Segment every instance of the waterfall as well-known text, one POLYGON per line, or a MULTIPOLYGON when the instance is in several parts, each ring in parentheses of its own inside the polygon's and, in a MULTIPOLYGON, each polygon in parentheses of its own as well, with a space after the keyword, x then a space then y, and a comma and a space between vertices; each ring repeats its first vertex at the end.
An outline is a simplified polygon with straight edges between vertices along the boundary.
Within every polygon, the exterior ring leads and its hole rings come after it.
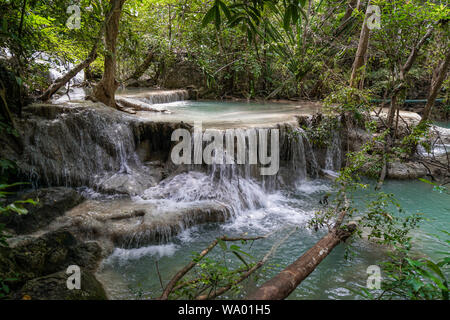
POLYGON ((132 90, 127 90, 119 95, 126 98, 140 101, 150 105, 163 104, 179 101, 188 100, 189 98, 189 92, 186 90, 136 90, 138 91, 132 90))
MULTIPOLYGON (((61 112, 60 107, 48 105, 30 107, 31 112, 48 114, 54 113, 47 120, 40 117, 31 117, 23 123, 24 154, 18 166, 27 174, 35 186, 82 186, 97 187, 105 191, 109 189, 114 192, 115 186, 128 189, 133 193, 141 187, 147 187, 154 182, 140 162, 136 154, 135 138, 132 126, 125 116, 109 108, 96 105, 96 107, 68 108, 61 112)), ((92 105, 86 101, 86 106, 92 105)))
POLYGON ((335 172, 340 170, 342 161, 342 156, 341 139, 339 131, 334 131, 332 137, 331 141, 330 141, 326 151, 325 164, 324 170, 333 171, 335 172))
MULTIPOLYGON (((23 155, 18 163, 20 170, 29 176, 35 186, 55 186, 90 187, 102 194, 128 194, 127 202, 116 202, 107 208, 108 202, 86 204, 81 214, 76 214, 72 225, 77 224, 79 233, 108 235, 116 245, 135 246, 148 242, 166 242, 174 235, 196 224, 227 221, 230 217, 241 226, 247 226, 253 219, 245 219, 249 215, 257 215, 263 218, 272 214, 295 221, 304 221, 306 214, 300 205, 291 206, 292 200, 280 190, 300 190, 305 194, 317 192, 322 186, 312 185, 309 180, 317 177, 320 167, 316 157, 317 151, 302 128, 288 123, 271 128, 279 130, 279 171, 272 175, 261 175, 262 164, 249 161, 251 144, 257 142, 257 148, 261 148, 261 141, 272 154, 272 133, 266 132, 267 128, 257 128, 252 136, 243 130, 235 131, 233 148, 227 149, 227 131, 217 129, 210 131, 223 137, 224 153, 213 154, 216 161, 210 164, 175 165, 171 160, 171 152, 175 144, 171 137, 174 129, 191 127, 178 123, 156 122, 119 112, 98 103, 82 102, 74 104, 68 103, 59 105, 43 104, 32 105, 23 110, 27 120, 17 123, 25 143, 23 155), (238 151, 244 145, 244 163, 237 163, 238 151), (228 162, 231 157, 236 163, 228 162)), ((341 160, 340 137, 335 134, 326 152, 325 169, 337 170, 341 160)), ((212 141, 203 141, 197 149, 194 142, 204 132, 188 129, 192 142, 191 159, 202 156, 205 149, 212 141)), ((262 224, 254 227, 267 228, 262 224)))
POLYGON ((302 128, 290 126, 286 126, 285 128, 282 128, 280 138, 280 146, 281 150, 280 155, 282 165, 280 169, 280 176, 283 181, 288 184, 296 184, 310 177, 315 178, 318 176, 319 168, 314 149, 304 130, 302 128))
MULTIPOLYGON (((170 152, 173 144, 170 137, 176 126, 170 124, 142 121, 98 104, 84 102, 83 107, 43 105, 30 106, 26 111, 35 115, 23 123, 24 155, 19 167, 28 174, 35 186, 86 186, 110 193, 116 192, 137 195, 159 182, 158 174, 153 168, 142 163, 158 156, 163 162, 170 162, 170 152)), ((227 164, 226 157, 236 159, 236 154, 222 154, 222 163, 204 164, 193 164, 188 167, 189 171, 203 172, 209 180, 202 176, 203 182, 210 185, 209 199, 213 193, 222 201, 224 196, 219 196, 220 192, 233 193, 233 206, 237 211, 243 208, 256 207, 263 202, 254 186, 258 183, 265 191, 273 191, 283 184, 292 185, 309 177, 316 178, 319 170, 314 148, 301 128, 288 125, 277 127, 280 131, 279 170, 275 175, 264 176, 260 174, 261 164, 249 163, 250 142, 244 131, 236 131, 234 149, 237 153, 238 139, 244 139, 245 149, 245 164, 227 164), (251 190, 255 191, 255 197, 245 196, 251 190)), ((341 161, 340 138, 336 133, 327 150, 325 165, 325 170, 339 170, 341 161)), ((205 146, 209 143, 202 141, 202 148, 192 147, 193 159, 202 155, 205 146)), ((176 172, 177 166, 171 163, 167 173, 176 172)), ((198 198, 207 198, 199 189, 198 198)), ((192 132, 191 137, 194 142, 198 132, 192 132)), ((257 128, 255 142, 261 138, 257 128)), ((215 130, 224 137, 225 130, 215 130)), ((269 149, 270 138, 267 134, 267 145, 269 149)), ((226 137, 223 145, 226 150, 226 137)))
MULTIPOLYGON (((44 52, 38 52, 33 55, 33 59, 34 59, 36 63, 46 66, 48 66, 48 79, 52 82, 61 77, 74 68, 76 66, 70 62, 66 62, 61 59, 51 56, 44 52)), ((84 70, 82 70, 71 79, 69 83, 73 85, 81 84, 84 80, 84 70)))
MULTIPOLYGON (((288 134, 283 129, 280 138, 282 144, 280 158, 280 171, 274 175, 264 176, 260 175, 260 164, 249 164, 249 147, 245 154, 246 164, 227 164, 226 160, 230 158, 236 161, 236 154, 231 155, 226 153, 215 155, 216 162, 209 165, 193 164, 188 166, 189 171, 177 174, 146 190, 142 196, 143 199, 164 199, 176 202, 193 202, 213 199, 227 204, 234 216, 245 210, 254 210, 267 206, 267 194, 278 190, 281 185, 300 183, 309 176, 316 177, 318 172, 318 166, 313 149, 303 130, 299 128, 293 128, 294 135, 288 134)), ((192 149, 192 160, 201 155, 206 144, 203 140, 202 148, 195 148, 193 140, 201 133, 193 131, 191 135, 192 149)), ((249 137, 245 136, 245 146, 249 145, 249 137)), ((223 136, 224 130, 214 130, 223 136)))

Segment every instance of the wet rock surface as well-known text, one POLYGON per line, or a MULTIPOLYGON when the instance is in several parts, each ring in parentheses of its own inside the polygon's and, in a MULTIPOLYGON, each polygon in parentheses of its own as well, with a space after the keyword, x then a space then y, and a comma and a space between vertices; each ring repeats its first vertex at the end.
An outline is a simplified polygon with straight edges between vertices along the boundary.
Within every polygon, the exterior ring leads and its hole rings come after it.
POLYGON ((398 179, 402 180, 409 179, 415 179, 426 176, 428 172, 427 168, 421 163, 409 162, 394 162, 388 164, 388 171, 387 177, 393 179, 398 179))
MULTIPOLYGON (((327 146, 316 147, 306 135, 297 118, 287 123, 266 122, 268 127, 280 129, 280 172, 275 176, 262 179, 256 165, 228 166, 177 166, 171 163, 170 156, 174 143, 170 137, 176 128, 192 128, 183 122, 160 122, 123 113, 98 103, 86 102, 67 102, 58 105, 38 104, 25 108, 27 119, 18 121, 25 149, 16 159, 22 174, 37 185, 60 185, 89 187, 101 193, 101 200, 85 200, 72 189, 63 187, 42 189, 23 196, 42 199, 39 206, 30 209, 30 215, 17 217, 7 223, 18 233, 30 233, 42 228, 52 231, 38 238, 34 236, 19 237, 11 241, 13 248, 0 248, 0 277, 19 277, 10 283, 18 298, 29 296, 33 299, 100 299, 104 297, 104 292, 93 274, 101 258, 112 251, 114 247, 135 248, 151 243, 164 243, 185 229, 199 224, 224 222, 231 218, 235 212, 262 207, 267 200, 266 189, 275 188, 277 183, 287 184, 311 177, 315 178, 322 172, 329 174, 339 170, 344 159, 344 147, 348 140, 355 150, 369 138, 362 130, 349 138, 336 133, 327 146), (83 269, 82 292, 67 291, 65 269, 72 264, 78 265, 83 269), (89 241, 80 242, 77 238, 89 241)), ((392 163, 388 170, 390 178, 411 179, 428 174, 426 168, 416 163, 392 163)), ((305 123, 309 124, 310 116, 304 115, 305 123)), ((411 121, 417 121, 416 115, 410 115, 411 121)))
POLYGON ((28 106, 24 111, 28 117, 18 122, 18 127, 25 147, 22 154, 17 154, 9 158, 17 163, 24 180, 31 180, 37 186, 57 186, 62 185, 74 187, 83 186, 88 186, 107 193, 123 193, 133 195, 148 187, 156 184, 161 178, 161 168, 150 165, 144 165, 135 152, 140 143, 140 139, 151 141, 151 152, 159 152, 162 146, 166 158, 171 146, 170 135, 176 126, 168 124, 168 130, 160 130, 158 125, 150 121, 141 121, 122 112, 114 110, 98 103, 86 102, 56 104, 39 104, 28 106))
POLYGON ((54 223, 55 227, 65 226, 84 239, 96 239, 100 241, 108 253, 114 246, 125 247, 136 247, 150 243, 158 243, 166 241, 183 230, 192 226, 205 223, 223 222, 230 218, 231 214, 226 205, 216 201, 204 201, 192 203, 169 204, 164 202, 141 202, 128 199, 118 199, 109 201, 89 200, 67 212, 65 216, 60 218, 54 223))

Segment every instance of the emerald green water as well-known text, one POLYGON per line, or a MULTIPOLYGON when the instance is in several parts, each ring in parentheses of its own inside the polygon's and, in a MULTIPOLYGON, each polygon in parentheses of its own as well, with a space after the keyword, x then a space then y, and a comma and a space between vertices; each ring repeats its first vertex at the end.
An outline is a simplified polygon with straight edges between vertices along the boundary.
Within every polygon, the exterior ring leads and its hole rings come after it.
POLYGON ((177 122, 181 121, 193 124, 194 122, 201 121, 204 127, 229 128, 240 127, 254 127, 265 126, 278 123, 296 122, 296 116, 303 114, 311 114, 317 111, 321 106, 312 102, 285 103, 269 102, 264 103, 258 102, 250 102, 240 101, 236 102, 208 101, 178 101, 170 103, 151 105, 157 109, 166 110, 166 112, 158 113, 144 111, 138 112, 139 117, 146 118, 161 122, 177 122))
MULTIPOLYGON (((267 264, 273 268, 259 271, 260 278, 256 284, 252 279, 246 282, 240 295, 231 297, 238 298, 244 296, 247 291, 267 280, 296 259, 316 242, 326 231, 315 232, 307 228, 307 222, 313 215, 314 211, 320 208, 319 199, 332 188, 331 182, 323 180, 301 182, 294 188, 266 195, 267 202, 263 209, 245 211, 231 221, 221 225, 215 224, 192 228, 184 232, 169 243, 134 249, 117 249, 104 263, 99 275, 111 297, 128 299, 147 298, 156 298, 161 292, 161 286, 158 279, 155 263, 156 259, 163 282, 167 283, 173 275, 191 259, 193 252, 202 250, 219 235, 238 236, 244 234, 248 236, 272 233, 268 238, 256 241, 251 245, 244 246, 243 250, 260 259, 276 243, 295 227, 299 229, 280 246, 267 264)), ((291 295, 288 299, 356 299, 361 298, 352 291, 366 285, 367 277, 366 270, 369 265, 379 265, 386 257, 386 248, 376 245, 360 238, 352 244, 355 255, 348 261, 344 256, 346 244, 339 245, 291 295)), ((414 251, 421 256, 438 257, 437 251, 443 251, 445 235, 440 230, 450 231, 450 196, 434 191, 432 186, 419 181, 386 181, 382 191, 394 194, 406 213, 422 213, 425 220, 413 234, 414 251)), ((367 198, 363 191, 354 194, 355 201, 361 205, 367 198)), ((223 254, 219 248, 210 253, 210 258, 222 258, 223 254)), ((236 265, 236 260, 226 256, 229 266, 236 265)))
POLYGON ((446 128, 450 128, 450 121, 434 121, 434 124, 438 126, 446 128))

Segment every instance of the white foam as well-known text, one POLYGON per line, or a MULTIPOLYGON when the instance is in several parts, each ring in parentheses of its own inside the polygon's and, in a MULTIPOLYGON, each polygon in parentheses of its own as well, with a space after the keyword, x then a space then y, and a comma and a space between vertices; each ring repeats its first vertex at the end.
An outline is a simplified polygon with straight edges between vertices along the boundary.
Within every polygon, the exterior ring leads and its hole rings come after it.
POLYGON ((116 248, 109 258, 107 259, 109 262, 114 261, 123 262, 121 261, 137 260, 145 256, 153 256, 159 258, 167 256, 169 257, 173 255, 178 249, 180 247, 172 243, 168 244, 158 245, 153 245, 145 247, 137 248, 130 249, 116 248))
MULTIPOLYGON (((322 192, 331 191, 330 186, 322 181, 315 180, 309 181, 310 180, 306 180, 299 183, 297 185, 297 190, 308 195, 311 194, 322 192)), ((329 171, 326 172, 329 173, 329 171)))

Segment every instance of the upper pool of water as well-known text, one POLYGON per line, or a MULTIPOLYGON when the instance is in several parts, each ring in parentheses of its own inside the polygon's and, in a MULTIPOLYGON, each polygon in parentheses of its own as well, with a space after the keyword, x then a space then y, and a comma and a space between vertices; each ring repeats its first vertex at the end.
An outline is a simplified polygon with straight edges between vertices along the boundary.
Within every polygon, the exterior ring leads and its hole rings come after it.
MULTIPOLYGON (((117 99, 124 99, 138 105, 145 110, 137 113, 140 118, 161 122, 184 122, 192 125, 196 122, 201 121, 204 128, 232 128, 271 127, 281 123, 296 123, 296 116, 316 113, 322 106, 318 103, 306 101, 296 102, 285 101, 281 102, 275 102, 219 101, 187 100, 188 94, 186 90, 164 90, 144 88, 128 88, 124 90, 118 90, 116 94, 117 99)), ((75 102, 83 100, 90 90, 82 88, 74 87, 64 94, 54 97, 53 103, 75 102)))
POLYGON ((295 103, 233 102, 211 101, 180 101, 165 104, 151 105, 155 107, 165 110, 171 113, 164 113, 142 111, 137 113, 140 117, 156 121, 169 122, 177 122, 182 121, 186 123, 192 124, 196 121, 201 121, 205 127, 226 128, 272 126, 281 123, 297 122, 295 116, 303 114, 311 114, 316 112, 320 107, 317 103, 307 102, 295 103))

